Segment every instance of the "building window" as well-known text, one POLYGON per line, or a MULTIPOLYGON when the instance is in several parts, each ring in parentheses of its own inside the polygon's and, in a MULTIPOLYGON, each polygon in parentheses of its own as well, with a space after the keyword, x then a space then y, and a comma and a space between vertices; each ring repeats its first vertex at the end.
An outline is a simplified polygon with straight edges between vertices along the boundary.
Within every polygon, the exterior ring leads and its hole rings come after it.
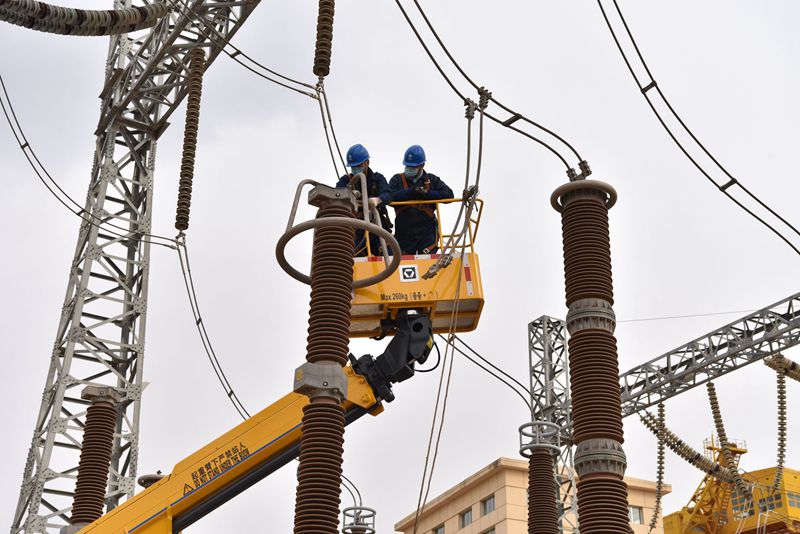
POLYGON ((472 512, 471 508, 462 512, 459 516, 459 528, 464 528, 472 523, 472 512))
POLYGON ((488 530, 483 532, 482 534, 496 534, 496 531, 494 527, 492 527, 492 528, 488 530))
POLYGON ((788 505, 792 507, 800 508, 800 493, 788 492, 787 491, 787 495, 788 505))
POLYGON ((643 511, 642 507, 629 506, 629 519, 630 523, 635 524, 644 524, 643 515, 643 511))
POLYGON ((495 510, 495 495, 490 495, 490 496, 481 501, 481 515, 487 515, 495 510))
POLYGON ((443 524, 436 527, 432 530, 432 534, 444 534, 445 532, 444 526, 443 524))

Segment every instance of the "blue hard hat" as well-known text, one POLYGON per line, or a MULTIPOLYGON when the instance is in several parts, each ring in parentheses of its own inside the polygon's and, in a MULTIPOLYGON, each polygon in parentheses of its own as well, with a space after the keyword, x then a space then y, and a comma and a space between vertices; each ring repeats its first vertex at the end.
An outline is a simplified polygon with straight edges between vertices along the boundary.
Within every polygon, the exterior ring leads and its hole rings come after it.
POLYGON ((425 150, 419 145, 411 145, 405 152, 404 156, 403 165, 406 166, 414 167, 423 165, 426 161, 425 150))
POLYGON ((356 144, 351 146, 347 152, 346 158, 347 162, 347 166, 351 167, 360 165, 366 161, 370 158, 369 154, 367 150, 362 144, 356 144))

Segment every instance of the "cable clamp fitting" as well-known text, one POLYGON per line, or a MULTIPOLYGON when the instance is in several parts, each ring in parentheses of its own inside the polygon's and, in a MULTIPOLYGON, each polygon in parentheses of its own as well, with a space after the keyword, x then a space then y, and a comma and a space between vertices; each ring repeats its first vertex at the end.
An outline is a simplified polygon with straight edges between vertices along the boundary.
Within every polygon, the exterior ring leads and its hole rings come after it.
POLYGON ((484 87, 482 86, 478 89, 479 99, 479 107, 481 111, 485 110, 489 103, 492 97, 492 93, 484 87))
POLYGON ((477 104, 473 100, 469 98, 464 98, 464 104, 466 108, 465 112, 465 116, 468 120, 472 120, 474 118, 475 112, 477 109, 477 104))
POLYGON ((347 397, 348 380, 341 366, 335 363, 315 363, 307 362, 295 370, 293 391, 307 396, 312 399, 318 397, 327 397, 336 399, 341 402, 347 397))

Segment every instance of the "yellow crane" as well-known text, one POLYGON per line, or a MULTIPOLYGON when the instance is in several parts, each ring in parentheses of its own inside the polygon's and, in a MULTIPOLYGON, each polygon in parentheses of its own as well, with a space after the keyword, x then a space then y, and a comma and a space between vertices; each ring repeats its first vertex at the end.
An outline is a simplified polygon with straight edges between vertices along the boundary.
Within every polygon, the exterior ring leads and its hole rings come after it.
MULTIPOLYGON (((779 485, 774 487, 776 466, 744 474, 743 479, 752 488, 753 500, 738 493, 732 483, 720 480, 707 473, 687 504, 680 510, 664 517, 664 534, 800 534, 800 471, 784 468, 779 485)), ((738 468, 739 458, 748 451, 743 443, 730 443, 729 447, 734 459, 733 466, 725 463, 722 446, 712 440, 707 440, 705 446, 706 454, 719 464, 734 470, 738 468)))
MULTIPOLYGON (((477 260, 473 245, 480 217, 480 206, 473 217, 469 218, 466 239, 450 250, 458 249, 447 264, 440 266, 433 277, 423 277, 442 256, 434 255, 403 257, 398 272, 379 284, 354 290, 351 312, 354 326, 351 336, 382 335, 393 336, 383 353, 376 357, 365 355, 357 359, 351 355, 349 365, 344 368, 347 382, 342 403, 347 425, 366 414, 377 415, 383 412, 383 403, 394 400, 392 385, 413 377, 415 363, 424 364, 433 348, 433 333, 447 331, 442 322, 445 316, 452 322, 453 332, 475 329, 483 306, 483 295, 477 260), (416 276, 404 275, 402 268, 415 270, 416 276), (406 298, 393 298, 397 294, 418 296, 406 298)), ((160 477, 148 477, 153 483, 139 494, 80 530, 81 534, 170 534, 179 532, 298 456, 300 444, 303 409, 310 401, 303 391, 304 379, 302 368, 296 371, 294 390, 177 463, 170 474, 160 477)), ((357 262, 354 268, 354 281, 366 278, 383 268, 378 257, 368 257, 363 263, 357 262)), ((441 246, 449 236, 442 233, 440 223, 441 246)), ((456 199, 440 202, 445 204, 461 201, 456 199)), ((351 531, 359 532, 357 524, 351 531)))

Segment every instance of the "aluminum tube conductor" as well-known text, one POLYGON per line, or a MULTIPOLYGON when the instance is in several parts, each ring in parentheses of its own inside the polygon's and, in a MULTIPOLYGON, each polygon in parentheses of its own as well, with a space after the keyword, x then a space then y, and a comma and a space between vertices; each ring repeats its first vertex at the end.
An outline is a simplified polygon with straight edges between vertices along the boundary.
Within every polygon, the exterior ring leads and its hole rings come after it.
POLYGON ((613 334, 616 324, 613 308, 613 287, 611 267, 608 210, 616 201, 616 191, 610 186, 600 181, 580 179, 563 185, 551 195, 551 204, 562 215, 562 229, 568 330, 571 336, 569 343, 569 364, 571 380, 573 435, 576 449, 574 462, 577 476, 578 521, 581 534, 624 533, 629 531, 627 489, 623 479, 627 460, 622 448, 623 434, 616 339, 613 334))

